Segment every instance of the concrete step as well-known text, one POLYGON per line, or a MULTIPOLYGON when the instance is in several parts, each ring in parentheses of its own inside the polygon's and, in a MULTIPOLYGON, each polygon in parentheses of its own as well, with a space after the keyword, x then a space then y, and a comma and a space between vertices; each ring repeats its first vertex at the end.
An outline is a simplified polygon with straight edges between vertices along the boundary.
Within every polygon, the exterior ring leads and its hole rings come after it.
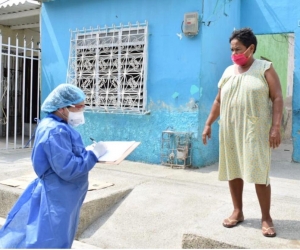
POLYGON ((185 249, 243 249, 245 248, 235 245, 228 244, 220 241, 214 240, 210 238, 206 238, 195 234, 184 234, 183 237, 182 244, 182 248, 185 249))
MULTIPOLYGON (((88 191, 85 199, 81 209, 79 225, 77 231, 76 238, 90 225, 99 217, 100 217, 116 203, 125 197, 133 188, 129 186, 120 185, 97 180, 90 178, 90 184, 92 184, 94 189, 88 191)), ((35 175, 31 169, 29 174, 19 176, 13 176, 16 178, 8 178, 1 183, 0 184, 0 217, 6 217, 8 213, 16 202, 17 200, 31 181, 37 177, 35 175)), ((16 171, 15 173, 10 173, 16 175, 17 173, 16 171)))
POLYGON ((93 194, 93 198, 85 199, 85 200, 81 209, 79 223, 76 235, 76 239, 96 220, 100 217, 104 215, 111 208, 117 203, 123 199, 126 195, 132 191, 132 189, 128 188, 130 189, 126 189, 118 190, 104 194, 100 195, 93 194))
POLYGON ((75 240, 74 241, 72 245, 72 249, 101 249, 97 247, 86 243, 75 240))
MULTIPOLYGON (((94 249, 99 247, 86 243, 76 240, 82 233, 85 230, 97 219, 105 214, 107 211, 131 192, 132 188, 128 186, 127 187, 116 185, 103 189, 88 191, 86 198, 81 209, 80 218, 78 228, 72 248, 75 249, 94 249)), ((5 219, 4 219, 23 191, 23 189, 18 188, 0 184, 0 217, 0 227, 5 223, 5 219)))

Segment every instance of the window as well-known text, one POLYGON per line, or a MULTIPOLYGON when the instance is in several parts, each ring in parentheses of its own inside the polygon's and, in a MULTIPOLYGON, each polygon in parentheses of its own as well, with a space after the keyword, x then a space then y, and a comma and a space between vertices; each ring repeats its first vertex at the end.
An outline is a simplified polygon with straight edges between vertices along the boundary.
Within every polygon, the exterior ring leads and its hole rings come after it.
POLYGON ((105 112, 112 113, 124 113, 143 114, 147 113, 146 109, 147 99, 146 85, 147 67, 147 23, 143 24, 138 23, 134 25, 130 24, 125 26, 113 27, 101 29, 95 29, 76 31, 72 31, 67 81, 81 88, 86 95, 86 99, 87 111, 105 112))

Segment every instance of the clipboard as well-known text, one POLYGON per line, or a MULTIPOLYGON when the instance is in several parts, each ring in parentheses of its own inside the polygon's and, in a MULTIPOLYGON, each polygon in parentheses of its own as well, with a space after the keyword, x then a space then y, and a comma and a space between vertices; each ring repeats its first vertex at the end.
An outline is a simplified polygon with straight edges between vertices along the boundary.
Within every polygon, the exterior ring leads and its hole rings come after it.
MULTIPOLYGON (((98 163, 105 164, 110 164, 117 165, 119 164, 130 154, 140 145, 140 142, 136 142, 134 141, 116 160, 109 161, 100 159, 104 157, 100 157, 98 163)), ((109 148, 108 148, 108 150, 114 150, 109 148)), ((109 152, 112 154, 113 154, 113 152, 109 152)), ((121 140, 120 144, 122 142, 121 140)), ((114 142, 117 143, 119 142, 114 142)), ((110 143, 109 141, 108 143, 110 143)), ((104 142, 105 144, 105 141, 104 142)))

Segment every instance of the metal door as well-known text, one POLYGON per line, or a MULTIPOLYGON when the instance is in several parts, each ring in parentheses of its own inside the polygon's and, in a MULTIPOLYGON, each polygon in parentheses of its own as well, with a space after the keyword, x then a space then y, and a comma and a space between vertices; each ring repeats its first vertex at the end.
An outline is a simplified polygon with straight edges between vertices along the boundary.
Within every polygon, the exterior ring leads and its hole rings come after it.
POLYGON ((40 98, 40 52, 39 48, 34 48, 34 42, 32 39, 28 44, 24 37, 23 46, 19 46, 19 39, 16 37, 15 45, 11 44, 11 40, 9 37, 7 45, 2 43, 2 36, 0 33, 0 149, 13 149, 31 147, 33 146, 34 131, 39 118, 40 98))

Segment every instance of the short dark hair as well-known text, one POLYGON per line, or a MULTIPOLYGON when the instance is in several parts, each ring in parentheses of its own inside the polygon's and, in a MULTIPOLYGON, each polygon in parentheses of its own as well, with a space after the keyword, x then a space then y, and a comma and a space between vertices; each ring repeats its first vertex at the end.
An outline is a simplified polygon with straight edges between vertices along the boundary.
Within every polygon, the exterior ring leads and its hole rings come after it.
POLYGON ((253 32, 251 28, 241 28, 243 29, 235 30, 233 31, 229 39, 230 44, 233 39, 237 39, 239 41, 248 48, 251 44, 254 44, 255 46, 253 54, 254 53, 255 53, 257 45, 257 41, 256 37, 253 32))

